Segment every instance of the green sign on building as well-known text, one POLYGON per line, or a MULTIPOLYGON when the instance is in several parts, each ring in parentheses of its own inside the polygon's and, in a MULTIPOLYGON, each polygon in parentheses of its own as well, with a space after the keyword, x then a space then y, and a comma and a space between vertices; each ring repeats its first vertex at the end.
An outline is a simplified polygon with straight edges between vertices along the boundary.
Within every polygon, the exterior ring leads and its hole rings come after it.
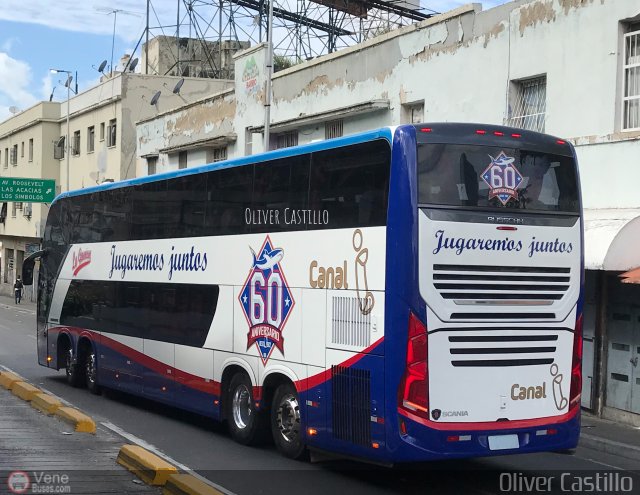
POLYGON ((55 180, 26 178, 10 178, 0 177, 0 202, 8 201, 11 202, 25 202, 48 203, 52 202, 55 196, 55 180))

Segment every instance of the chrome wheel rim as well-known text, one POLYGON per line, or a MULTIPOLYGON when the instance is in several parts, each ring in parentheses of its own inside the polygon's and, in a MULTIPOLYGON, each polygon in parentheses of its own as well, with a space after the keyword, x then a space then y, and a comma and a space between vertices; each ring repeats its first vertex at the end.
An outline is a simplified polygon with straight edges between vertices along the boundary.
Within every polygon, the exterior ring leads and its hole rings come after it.
POLYGON ((95 367, 96 359, 95 354, 91 353, 87 359, 86 368, 86 373, 87 379, 89 383, 94 384, 96 379, 96 365, 95 367))
POLYGON ((70 376, 72 371, 71 370, 73 358, 72 350, 70 349, 69 349, 66 355, 65 365, 66 369, 66 376, 70 376))
POLYGON ((289 394, 282 398, 277 410, 276 421, 278 429, 282 437, 288 442, 296 441, 299 437, 300 431, 300 410, 297 398, 293 394, 289 394))
POLYGON ((242 384, 236 388, 232 401, 232 414, 235 425, 239 429, 245 429, 249 423, 251 415, 251 395, 249 390, 246 385, 242 384))

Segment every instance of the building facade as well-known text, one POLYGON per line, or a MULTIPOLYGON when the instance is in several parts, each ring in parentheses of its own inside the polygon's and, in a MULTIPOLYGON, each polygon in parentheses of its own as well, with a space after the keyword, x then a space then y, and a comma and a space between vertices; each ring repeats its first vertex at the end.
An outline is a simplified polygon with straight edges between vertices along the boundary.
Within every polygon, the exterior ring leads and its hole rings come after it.
MULTIPOLYGON (((605 416, 640 425, 640 293, 638 286, 620 283, 619 273, 640 266, 640 258, 633 244, 640 236, 640 196, 636 192, 640 171, 637 167, 640 151, 640 0, 517 0, 483 12, 480 4, 471 4, 343 50, 295 66, 272 75, 273 99, 271 106, 271 149, 340 136, 377 127, 413 122, 472 121, 512 125, 554 134, 574 142, 578 154, 585 211, 585 289, 583 406, 605 416)), ((257 46, 235 55, 235 86, 183 107, 139 121, 136 175, 145 175, 264 151, 266 46, 257 46)))

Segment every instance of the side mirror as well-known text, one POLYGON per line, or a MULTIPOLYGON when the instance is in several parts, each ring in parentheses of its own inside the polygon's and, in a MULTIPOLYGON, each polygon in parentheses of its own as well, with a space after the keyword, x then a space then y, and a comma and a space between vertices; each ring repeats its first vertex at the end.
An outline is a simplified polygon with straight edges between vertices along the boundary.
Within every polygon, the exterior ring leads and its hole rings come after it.
POLYGON ((36 260, 42 258, 45 254, 45 250, 41 250, 32 254, 25 259, 24 259, 22 267, 22 279, 23 285, 28 286, 33 284, 33 277, 34 265, 36 260))

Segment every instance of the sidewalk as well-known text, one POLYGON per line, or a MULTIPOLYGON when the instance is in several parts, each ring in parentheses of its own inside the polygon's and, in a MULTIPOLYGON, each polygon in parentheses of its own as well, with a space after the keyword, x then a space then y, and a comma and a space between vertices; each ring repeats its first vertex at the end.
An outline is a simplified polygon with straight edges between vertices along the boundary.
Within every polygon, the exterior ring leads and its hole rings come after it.
POLYGON ((31 310, 36 311, 36 303, 32 302, 27 299, 22 299, 21 304, 16 304, 14 298, 4 295, 0 295, 0 303, 1 305, 31 310))
POLYGON ((595 417, 583 411, 582 416, 582 426, 580 438, 580 446, 639 461, 640 463, 640 428, 638 428, 595 417))
POLYGON ((116 458, 123 441, 114 433, 99 425, 95 434, 75 432, 73 427, 55 418, 42 414, 4 388, 0 387, 0 493, 10 493, 8 480, 15 489, 21 483, 31 484, 30 489, 13 493, 35 493, 39 488, 44 493, 121 494, 160 494, 162 490, 142 484, 135 476, 116 463, 116 458))

